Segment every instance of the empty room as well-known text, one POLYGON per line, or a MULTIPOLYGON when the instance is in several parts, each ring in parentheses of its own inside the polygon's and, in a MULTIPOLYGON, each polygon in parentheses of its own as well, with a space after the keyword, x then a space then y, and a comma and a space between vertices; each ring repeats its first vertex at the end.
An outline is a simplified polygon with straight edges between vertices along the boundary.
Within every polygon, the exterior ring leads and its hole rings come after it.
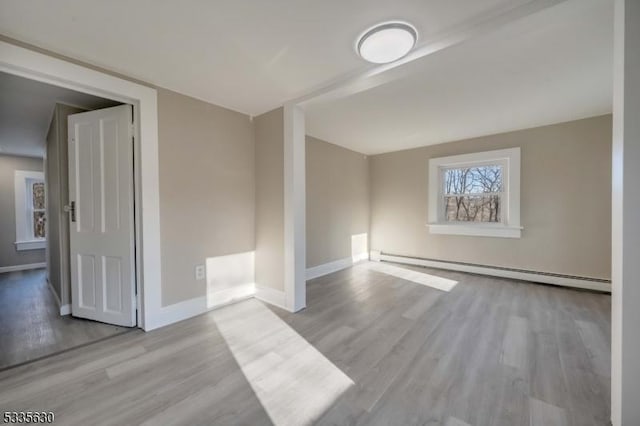
POLYGON ((8 0, 0 3, 0 404, 4 424, 247 425, 640 426, 640 281, 640 186, 640 4, 637 0, 273 1, 76 1, 8 0))

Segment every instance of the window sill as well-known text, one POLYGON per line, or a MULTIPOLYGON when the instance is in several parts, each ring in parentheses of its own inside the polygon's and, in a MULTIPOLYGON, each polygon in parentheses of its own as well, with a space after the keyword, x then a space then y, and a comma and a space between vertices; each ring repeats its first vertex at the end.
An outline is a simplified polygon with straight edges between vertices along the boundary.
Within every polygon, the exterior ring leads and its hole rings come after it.
POLYGON ((497 225, 487 225, 447 224, 435 223, 427 225, 431 234, 456 235, 490 237, 507 238, 521 238, 522 227, 513 227, 497 225))
POLYGON ((46 247, 46 240, 32 240, 28 241, 19 241, 15 242, 16 248, 18 251, 22 251, 40 249, 45 249, 46 247))

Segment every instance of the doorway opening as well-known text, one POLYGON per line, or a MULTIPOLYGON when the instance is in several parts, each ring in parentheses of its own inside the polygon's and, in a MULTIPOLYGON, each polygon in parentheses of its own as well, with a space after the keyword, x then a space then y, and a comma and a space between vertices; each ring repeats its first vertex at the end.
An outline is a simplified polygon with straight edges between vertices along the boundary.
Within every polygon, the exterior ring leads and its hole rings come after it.
MULTIPOLYGON (((69 192, 69 171, 68 116, 82 116, 88 112, 116 108, 121 102, 64 88, 6 73, 0 71, 0 90, 3 94, 0 104, 0 231, 0 338, 3 343, 0 353, 0 370, 126 332, 132 329, 118 325, 109 318, 84 315, 74 306, 74 295, 70 237, 71 215, 69 192), (80 317, 102 320, 103 322, 88 320, 80 317)), ((131 182, 133 182, 133 142, 126 157, 131 169, 131 182)), ((77 158, 75 163, 85 170, 92 169, 85 158, 77 158)), ((127 325, 136 325, 134 295, 130 301, 133 319, 127 325)), ((131 221, 133 225, 133 183, 130 184, 131 221)), ((110 292, 100 291, 93 295, 93 300, 106 304, 96 296, 110 292)), ((94 178, 89 174, 82 176, 83 185, 94 178)), ((133 227, 128 230, 132 246, 135 233, 133 227)), ((95 277, 104 276, 105 272, 95 267, 95 277)), ((135 268, 131 273, 131 285, 135 284, 135 268)), ((92 162, 105 160, 97 156, 92 162)), ((131 264, 135 265, 132 248, 131 264)), ((74 265, 73 271, 83 270, 74 265)), ((130 117, 133 108, 128 105, 130 117)))

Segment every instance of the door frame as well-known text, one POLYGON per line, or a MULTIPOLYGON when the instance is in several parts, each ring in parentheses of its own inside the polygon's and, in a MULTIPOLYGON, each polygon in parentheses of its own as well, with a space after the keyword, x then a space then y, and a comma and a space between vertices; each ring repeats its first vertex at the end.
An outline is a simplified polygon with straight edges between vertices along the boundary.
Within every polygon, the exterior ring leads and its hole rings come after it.
POLYGON ((0 71, 65 88, 133 105, 134 117, 134 165, 135 253, 137 300, 137 326, 146 330, 150 330, 162 325, 161 284, 161 266, 159 194, 158 137, 157 94, 155 89, 41 53, 0 40, 0 71))

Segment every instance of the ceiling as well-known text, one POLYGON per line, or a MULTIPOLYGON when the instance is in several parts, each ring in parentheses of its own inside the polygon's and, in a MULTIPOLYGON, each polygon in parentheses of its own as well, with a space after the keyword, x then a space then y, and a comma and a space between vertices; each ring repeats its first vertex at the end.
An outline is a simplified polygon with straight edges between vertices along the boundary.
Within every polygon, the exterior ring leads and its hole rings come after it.
POLYGON ((128 0, 3 0, 0 4, 0 32, 9 37, 219 105, 252 115, 268 111, 342 76, 372 68, 355 54, 354 43, 359 34, 372 25, 391 19, 405 19, 414 24, 420 35, 418 44, 480 15, 526 3, 530 0, 279 0, 260 1, 252 0, 184 0, 180 1, 128 0))
POLYGON ((7 154, 42 158, 44 154, 46 137, 52 117, 54 107, 56 103, 63 103, 87 109, 97 109, 117 105, 117 102, 23 78, 0 72, 0 137, 0 154, 7 154))
POLYGON ((312 104, 306 107, 306 129, 308 134, 366 154, 375 154, 555 123, 604 114, 612 111, 612 92, 613 2, 608 0, 571 0, 512 23, 491 33, 427 56, 412 65, 416 71, 409 76, 345 98, 312 104))
MULTIPOLYGON (((416 50, 428 49, 440 36, 460 32, 484 18, 533 4, 548 5, 560 0, 322 0, 236 0, 130 1, 72 0, 6 0, 0 3, 0 34, 219 105, 255 116, 327 86, 379 69, 356 56, 353 43, 362 31, 383 20, 405 19, 415 25, 420 35, 416 50)), ((306 105, 308 134, 366 154, 374 154, 554 123, 608 113, 612 108, 613 0, 568 0, 398 67, 407 70, 400 78, 347 97, 311 102, 306 105)))

